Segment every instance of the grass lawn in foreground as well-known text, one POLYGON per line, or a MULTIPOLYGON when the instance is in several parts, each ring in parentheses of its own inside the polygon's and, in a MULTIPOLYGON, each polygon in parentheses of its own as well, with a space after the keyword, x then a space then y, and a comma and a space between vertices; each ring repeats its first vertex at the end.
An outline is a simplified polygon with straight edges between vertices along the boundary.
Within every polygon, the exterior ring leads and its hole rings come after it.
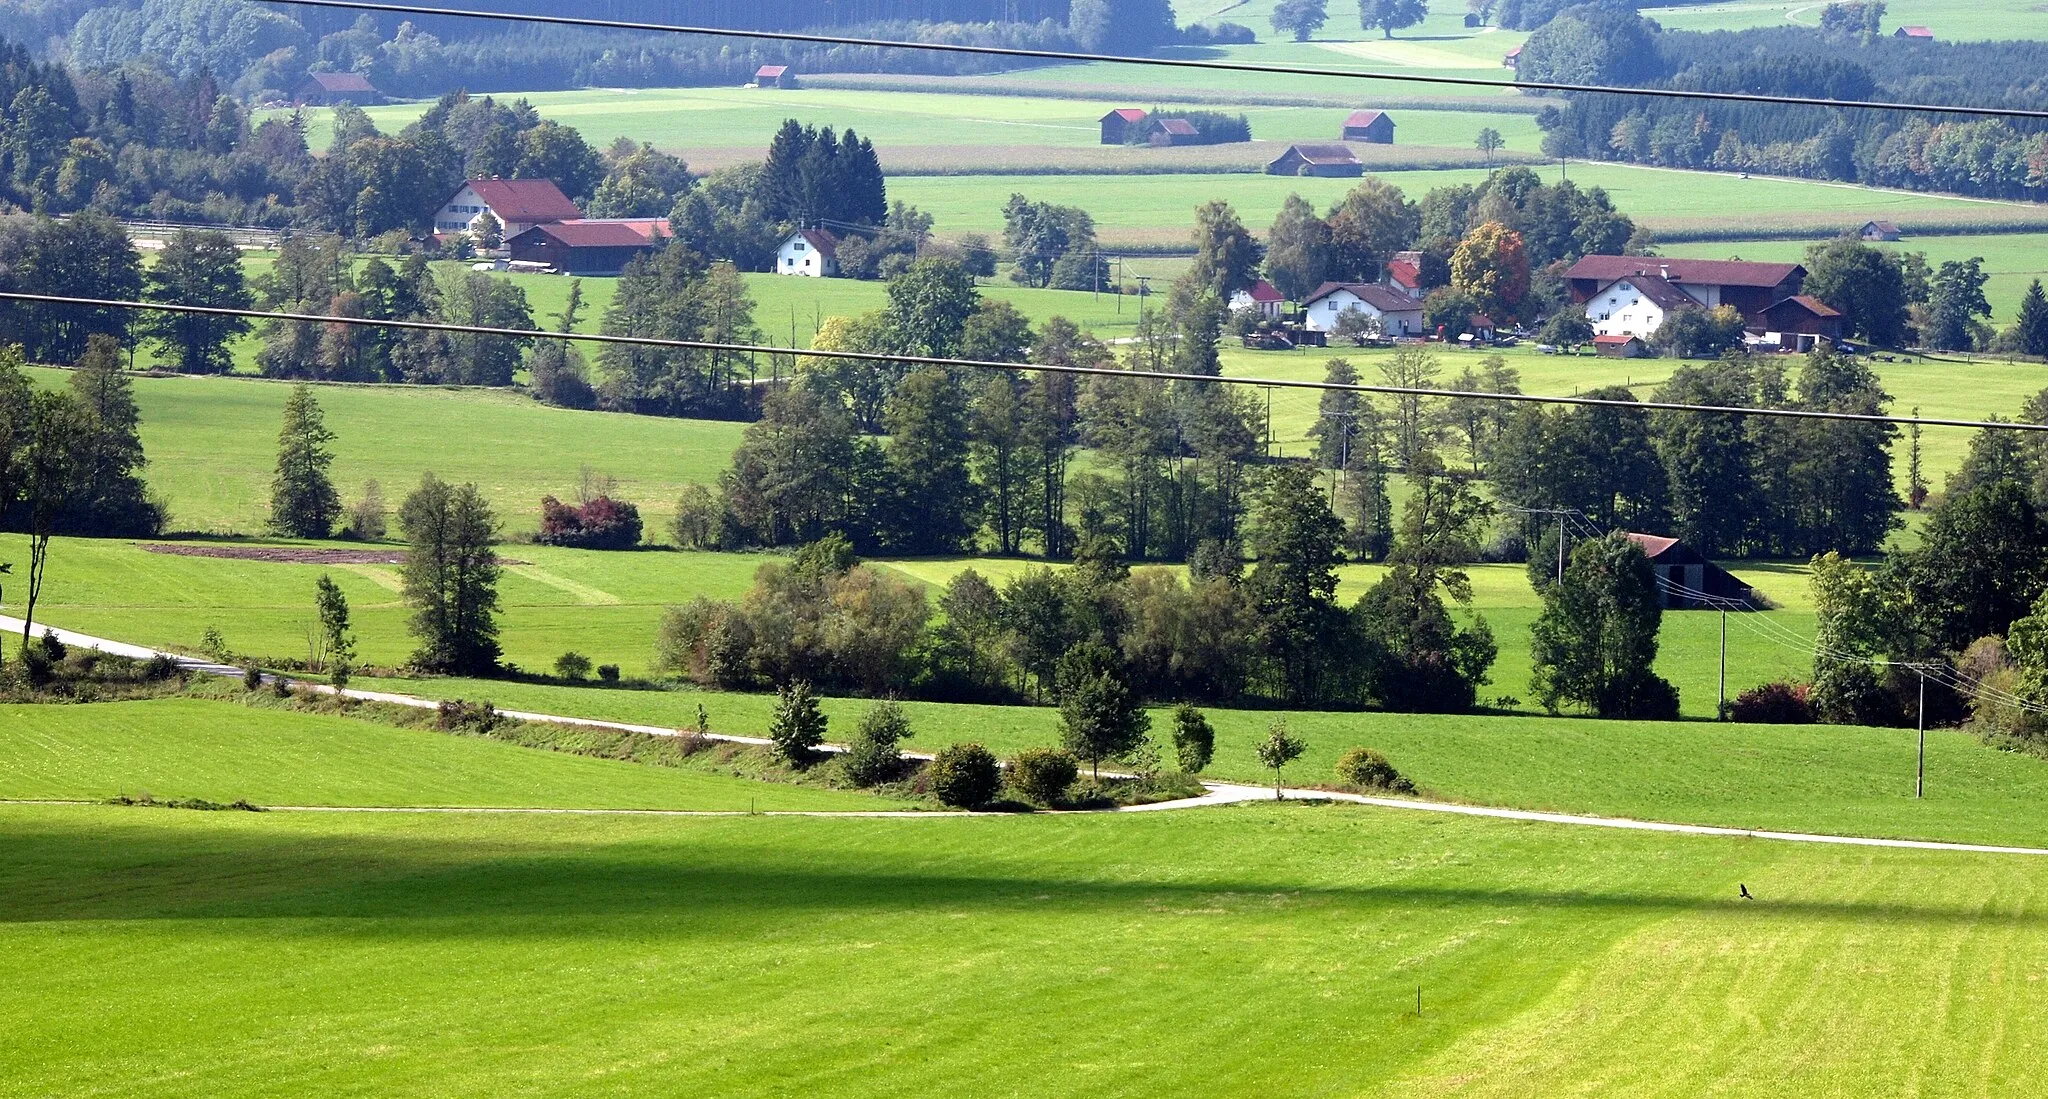
POLYGON ((873 810, 905 807, 868 794, 752 781, 679 769, 576 756, 421 729, 400 729, 351 718, 246 707, 235 703, 174 698, 148 701, 81 705, 0 705, 0 799, 98 799, 146 793, 158 799, 201 798, 222 803, 244 798, 259 805, 456 806, 717 810, 873 810))
POLYGON ((1911 851, 1876 852, 1425 817, 1387 810, 1260 806, 1198 813, 893 821, 750 818, 697 820, 228 814, 80 807, 0 807, 0 978, 13 993, 0 1008, 0 1075, 14 1094, 624 1095, 1211 1095, 1382 1094, 1881 1095, 2037 1092, 2043 1069, 2025 1035, 2043 1029, 2044 868, 2033 860, 1911 851))

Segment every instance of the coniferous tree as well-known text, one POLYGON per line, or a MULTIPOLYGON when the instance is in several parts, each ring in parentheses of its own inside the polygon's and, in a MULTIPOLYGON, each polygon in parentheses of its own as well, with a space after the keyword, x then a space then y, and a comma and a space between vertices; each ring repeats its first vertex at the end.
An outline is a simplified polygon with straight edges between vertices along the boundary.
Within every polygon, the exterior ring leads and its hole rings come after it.
POLYGON ((324 415, 309 385, 295 385, 285 405, 276 469, 271 488, 270 528, 280 534, 301 538, 329 538, 341 513, 341 501, 327 473, 334 457, 328 446, 336 436, 324 425, 324 415))
POLYGON ((411 661, 422 670, 459 675, 487 675, 497 671, 500 648, 497 638, 498 581, 501 567, 493 549, 497 539, 497 525, 491 508, 472 483, 453 487, 428 473, 401 507, 398 520, 410 546, 401 570, 405 597, 414 611, 409 627, 420 644, 411 661))
POLYGON ((161 506, 148 498, 141 474, 146 460, 139 432, 139 416, 130 379, 120 366, 120 347, 110 335, 96 334, 88 339, 86 354, 79 360, 69 382, 79 418, 79 432, 73 458, 76 481, 58 525, 63 532, 99 536, 150 536, 160 531, 164 517, 161 506))
POLYGON ((1120 758, 1143 745, 1151 718, 1127 681, 1125 669, 1115 652, 1100 642, 1089 641, 1075 646, 1058 661, 1058 679, 1063 746, 1077 757, 1088 762, 1098 777, 1102 760, 1120 758))
POLYGON ((2044 296, 2041 280, 2035 279, 2031 283, 2022 302, 2017 324, 2020 350, 2029 355, 2048 356, 2048 296, 2044 296))
POLYGON ((892 437, 886 453, 890 482, 896 494, 888 543, 906 553, 925 555, 959 552, 967 545, 977 525, 977 493, 969 472, 969 411, 956 384, 939 368, 924 368, 908 376, 890 398, 886 420, 892 437))
POLYGON ((1258 561, 1245 587, 1258 613, 1259 645, 1274 668, 1277 692, 1289 702, 1307 702, 1322 698, 1336 650, 1331 641, 1342 636, 1342 614, 1335 605, 1336 567, 1343 560, 1340 547, 1346 532, 1315 483, 1314 472, 1298 465, 1273 469, 1259 502, 1254 544, 1258 561))

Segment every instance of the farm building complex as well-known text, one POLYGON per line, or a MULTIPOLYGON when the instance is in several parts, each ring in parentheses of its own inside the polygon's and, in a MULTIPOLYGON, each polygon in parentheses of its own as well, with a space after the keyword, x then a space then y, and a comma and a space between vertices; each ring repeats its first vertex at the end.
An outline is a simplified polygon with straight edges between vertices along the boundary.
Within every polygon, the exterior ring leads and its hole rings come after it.
MULTIPOLYGON (((1807 271, 1799 264, 1586 256, 1565 274, 1574 301, 1584 306, 1597 338, 1651 337, 1672 313, 1689 308, 1712 309, 1727 306, 1741 315, 1752 344, 1803 351, 1821 343, 1839 342, 1843 336, 1843 314, 1800 292, 1807 271)), ((1595 344, 1605 354, 1610 345, 1595 344)))

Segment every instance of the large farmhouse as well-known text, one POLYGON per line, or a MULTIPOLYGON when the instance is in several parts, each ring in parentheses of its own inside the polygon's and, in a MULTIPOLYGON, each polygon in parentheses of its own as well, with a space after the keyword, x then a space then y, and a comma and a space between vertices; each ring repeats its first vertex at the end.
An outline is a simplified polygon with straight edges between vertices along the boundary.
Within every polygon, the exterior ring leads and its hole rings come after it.
POLYGON ((1614 283, 1634 275, 1663 280, 1707 308, 1728 304, 1747 316, 1800 292, 1806 272, 1799 264, 1653 258, 1594 255, 1581 258, 1565 275, 1574 302, 1588 305, 1614 283))
POLYGON ((1381 334, 1386 337, 1420 336, 1423 331, 1422 303, 1390 287, 1380 284, 1327 282, 1303 301, 1304 324, 1310 331, 1333 332, 1339 320, 1348 312, 1362 313, 1378 322, 1381 334))
POLYGON ((543 179, 474 179, 466 182, 443 206, 434 218, 434 231, 438 234, 468 233, 487 210, 499 224, 501 238, 508 241, 537 225, 581 219, 582 213, 552 181, 543 179))
POLYGON ((1364 167, 1352 150, 1341 144, 1295 144, 1266 166, 1265 174, 1291 176, 1354 177, 1363 175, 1364 167))

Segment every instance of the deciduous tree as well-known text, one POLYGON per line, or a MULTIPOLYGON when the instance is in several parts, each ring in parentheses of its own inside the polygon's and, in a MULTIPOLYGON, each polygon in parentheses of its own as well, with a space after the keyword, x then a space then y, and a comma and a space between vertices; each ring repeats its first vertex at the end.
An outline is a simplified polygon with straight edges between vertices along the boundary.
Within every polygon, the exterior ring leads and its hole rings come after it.
POLYGON ((493 548, 497 540, 497 523, 490 507, 472 483, 454 487, 428 473, 400 508, 399 522, 410 546, 401 570, 405 598, 414 610, 409 627, 420 645, 411 662, 422 670, 468 676, 490 675, 496 671, 501 650, 497 638, 498 581, 501 567, 493 548))

